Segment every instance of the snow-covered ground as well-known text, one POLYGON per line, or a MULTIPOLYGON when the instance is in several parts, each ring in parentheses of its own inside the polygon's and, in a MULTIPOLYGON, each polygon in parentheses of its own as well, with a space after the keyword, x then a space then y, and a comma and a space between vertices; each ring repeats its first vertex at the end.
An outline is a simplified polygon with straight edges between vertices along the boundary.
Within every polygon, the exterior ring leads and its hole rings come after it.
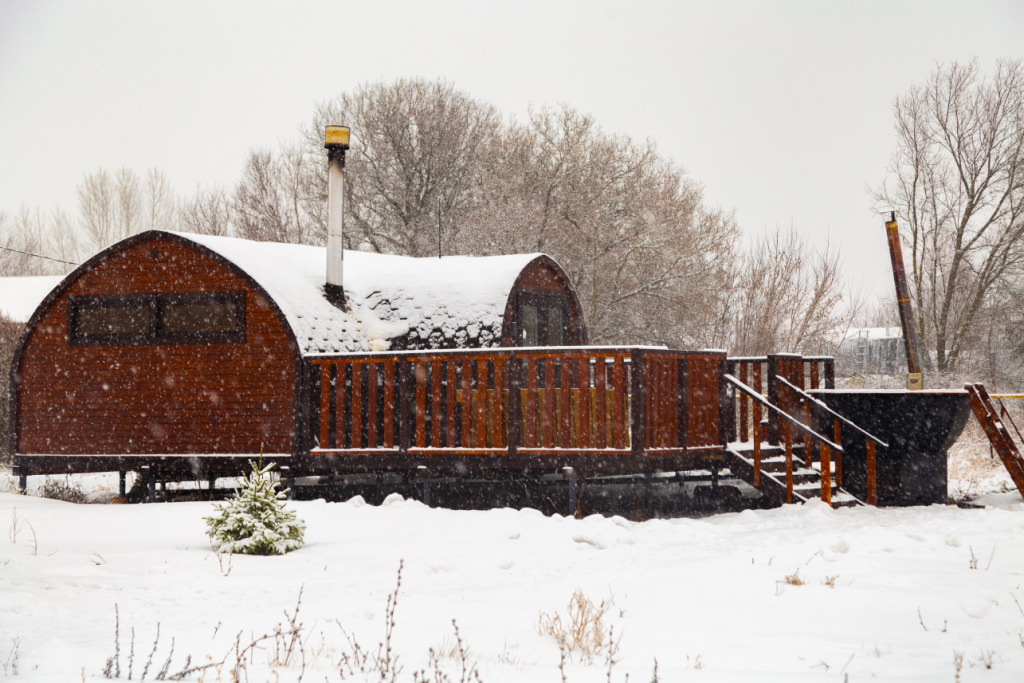
MULTIPOLYGON (((308 525, 306 547, 283 557, 219 557, 211 551, 203 520, 211 504, 79 505, 31 496, 0 493, 0 677, 18 672, 15 680, 98 680, 116 652, 121 678, 138 678, 151 657, 147 678, 157 678, 170 654, 167 675, 198 664, 217 664, 190 676, 196 680, 248 681, 341 680, 342 660, 354 652, 345 634, 373 652, 385 636, 388 596, 394 591, 399 563, 405 561, 394 614, 393 653, 405 682, 424 668, 431 675, 430 648, 452 680, 461 680, 461 664, 451 620, 456 620, 467 657, 483 681, 559 681, 560 653, 554 639, 537 631, 542 614, 567 620, 567 605, 576 590, 608 610, 602 620, 617 642, 610 680, 651 681, 656 659, 659 680, 754 681, 1021 681, 1024 672, 1024 501, 999 485, 980 498, 984 510, 939 506, 922 508, 833 510, 819 503, 690 519, 632 522, 619 518, 548 518, 532 510, 448 511, 393 497, 383 506, 316 501, 291 503, 308 525), (284 665, 289 629, 301 593, 296 623, 303 638, 284 665)), ((576 652, 564 666, 566 681, 608 681, 608 656, 599 652, 589 664, 576 652)), ((347 680, 382 680, 375 672, 347 680)))

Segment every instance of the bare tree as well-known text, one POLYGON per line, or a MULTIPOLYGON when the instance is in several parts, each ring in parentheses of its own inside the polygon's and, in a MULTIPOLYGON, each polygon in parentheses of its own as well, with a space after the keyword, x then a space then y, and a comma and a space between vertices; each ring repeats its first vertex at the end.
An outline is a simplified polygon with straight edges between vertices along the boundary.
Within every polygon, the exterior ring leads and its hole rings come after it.
POLYGON ((592 118, 567 107, 532 111, 528 125, 512 127, 488 144, 474 210, 467 217, 467 226, 459 242, 470 253, 548 252, 564 264, 584 304, 592 340, 604 343, 651 341, 678 343, 691 338, 691 321, 713 301, 720 284, 719 277, 738 234, 731 216, 702 206, 702 189, 673 164, 658 155, 652 143, 636 144, 627 135, 608 136, 592 118))
POLYGON ((982 73, 976 61, 937 67, 925 84, 913 87, 893 104, 898 143, 887 180, 874 194, 880 208, 894 208, 902 221, 902 238, 910 255, 913 296, 918 333, 927 351, 922 359, 926 366, 943 372, 955 369, 976 338, 986 307, 995 304, 993 289, 1022 266, 1024 255, 1024 63, 1020 60, 1001 61, 990 78, 982 73))
POLYGON ((232 201, 229 195, 222 189, 218 188, 207 190, 200 188, 192 199, 183 202, 179 210, 178 219, 180 226, 184 231, 201 234, 220 235, 231 235, 231 227, 232 215, 231 211, 232 201))
POLYGON ((143 202, 141 185, 137 174, 130 169, 121 168, 112 176, 105 168, 86 176, 78 188, 79 207, 82 226, 94 249, 101 249, 142 229, 143 225, 143 202))
MULTIPOLYGON (((317 107, 311 126, 305 130, 306 154, 322 157, 322 134, 326 124, 344 124, 352 128, 352 147, 348 155, 346 241, 348 246, 367 247, 373 251, 423 256, 435 253, 438 210, 450 238, 455 238, 474 202, 473 188, 479 174, 480 150, 500 128, 500 119, 494 108, 470 98, 447 82, 418 79, 400 79, 392 83, 369 83, 317 107)), ((314 188, 307 195, 325 204, 323 165, 321 160, 307 178, 314 188)))
POLYGON ((146 173, 142 190, 142 208, 144 216, 143 224, 145 230, 168 230, 174 228, 175 214, 175 197, 165 173, 161 169, 151 168, 146 173))
POLYGON ((773 352, 786 351, 805 354, 832 353, 840 340, 839 336, 857 311, 841 306, 844 299, 838 253, 828 246, 817 252, 795 233, 776 230, 758 240, 747 255, 736 262, 733 291, 726 306, 728 314, 721 322, 723 326, 733 328, 731 350, 737 355, 762 355, 773 352))

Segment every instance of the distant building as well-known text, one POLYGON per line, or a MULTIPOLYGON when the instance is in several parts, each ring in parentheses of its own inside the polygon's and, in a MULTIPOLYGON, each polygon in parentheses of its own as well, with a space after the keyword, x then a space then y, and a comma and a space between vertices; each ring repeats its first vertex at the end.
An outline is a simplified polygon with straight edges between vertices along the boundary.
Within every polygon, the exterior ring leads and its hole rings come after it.
POLYGON ((841 375, 862 374, 885 374, 894 375, 906 372, 906 361, 901 327, 853 328, 849 329, 836 354, 836 372, 841 375))

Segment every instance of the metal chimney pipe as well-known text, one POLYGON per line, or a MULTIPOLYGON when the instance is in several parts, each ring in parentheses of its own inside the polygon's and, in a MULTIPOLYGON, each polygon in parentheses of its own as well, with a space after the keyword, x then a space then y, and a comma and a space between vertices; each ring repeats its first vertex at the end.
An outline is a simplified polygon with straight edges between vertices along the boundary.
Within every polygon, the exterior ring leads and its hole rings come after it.
POLYGON ((325 139, 324 146, 328 154, 328 206, 325 292, 329 301, 344 308, 345 301, 342 276, 343 272, 343 249, 344 181, 345 154, 349 147, 350 137, 350 128, 343 126, 327 126, 325 130, 325 139))
POLYGON ((907 390, 923 390, 923 379, 917 339, 910 302, 910 297, 903 260, 895 212, 891 211, 889 219, 885 224, 897 299, 903 334, 908 369, 907 380, 907 390))

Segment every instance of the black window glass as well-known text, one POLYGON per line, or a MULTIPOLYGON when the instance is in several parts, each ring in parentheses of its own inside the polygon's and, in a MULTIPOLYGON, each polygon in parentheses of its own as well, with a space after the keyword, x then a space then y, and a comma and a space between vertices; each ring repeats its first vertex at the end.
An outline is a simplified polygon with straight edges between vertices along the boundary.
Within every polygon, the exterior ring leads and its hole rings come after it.
POLYGON ((72 345, 115 345, 241 343, 245 342, 245 293, 241 291, 222 291, 216 292, 161 293, 117 295, 68 296, 68 342, 72 345))
POLYGON ((556 346, 560 346, 565 345, 566 341, 564 313, 562 307, 549 307, 547 310, 547 345, 556 346))
POLYGON ((524 304, 521 309, 521 323, 522 327, 521 342, 523 346, 539 346, 539 325, 538 306, 531 304, 524 304))
POLYGON ((121 306, 104 306, 83 308, 78 311, 77 321, 75 332, 79 335, 85 336, 108 335, 135 335, 148 334, 150 327, 150 308, 143 304, 121 306))
POLYGON ((161 328, 163 332, 172 333, 231 332, 237 328, 237 315, 235 301, 209 303, 178 303, 166 305, 161 309, 161 328))

